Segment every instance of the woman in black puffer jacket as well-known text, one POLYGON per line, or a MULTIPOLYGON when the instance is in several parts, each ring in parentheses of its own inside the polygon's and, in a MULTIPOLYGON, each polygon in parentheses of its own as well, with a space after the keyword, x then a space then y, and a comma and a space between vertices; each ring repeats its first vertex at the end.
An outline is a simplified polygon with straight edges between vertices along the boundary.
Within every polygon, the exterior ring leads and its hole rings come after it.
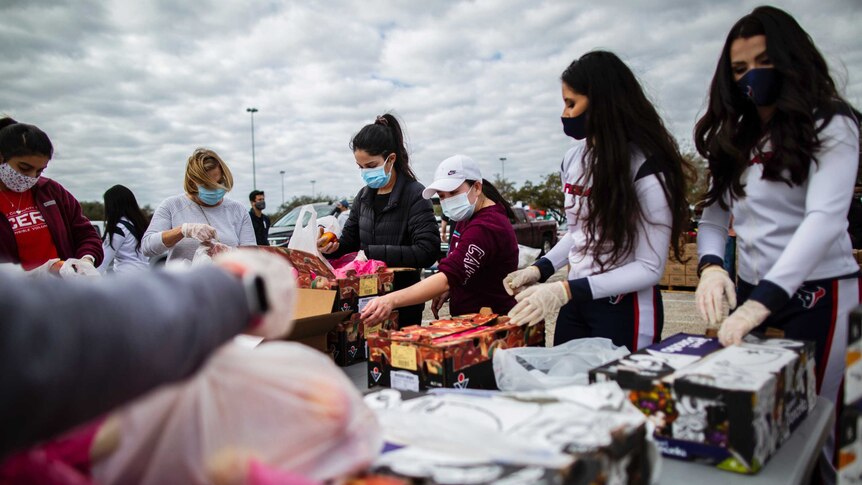
MULTIPOLYGON (((362 249, 368 258, 383 261, 390 267, 418 268, 396 282, 396 291, 419 281, 421 269, 434 265, 440 254, 440 237, 431 202, 422 197, 423 185, 418 182, 409 164, 409 159, 399 121, 389 113, 378 117, 374 123, 364 126, 353 138, 350 145, 366 185, 357 195, 339 241, 321 248, 322 253, 335 257, 362 249)), ((401 326, 421 323, 424 304, 399 309, 399 322, 401 326)))

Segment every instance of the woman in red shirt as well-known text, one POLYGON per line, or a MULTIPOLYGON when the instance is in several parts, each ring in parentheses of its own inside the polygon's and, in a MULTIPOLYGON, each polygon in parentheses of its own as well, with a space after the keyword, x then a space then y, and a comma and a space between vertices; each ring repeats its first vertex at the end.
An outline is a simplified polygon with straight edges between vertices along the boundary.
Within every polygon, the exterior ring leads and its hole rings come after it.
POLYGON ((0 122, 0 216, 0 262, 9 262, 19 264, 27 271, 42 267, 63 275, 99 275, 95 267, 101 263, 103 253, 99 236, 87 218, 83 216, 80 205, 76 199, 57 182, 40 176, 52 157, 53 147, 47 135, 36 126, 19 123, 10 118, 2 118, 0 122))

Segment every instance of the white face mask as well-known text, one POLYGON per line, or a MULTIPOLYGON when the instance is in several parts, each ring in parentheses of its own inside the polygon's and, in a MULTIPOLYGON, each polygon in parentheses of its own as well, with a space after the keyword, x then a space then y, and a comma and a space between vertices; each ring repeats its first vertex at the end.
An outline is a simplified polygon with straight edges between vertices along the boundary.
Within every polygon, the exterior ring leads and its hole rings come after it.
POLYGON ((441 200, 441 208, 444 214, 450 219, 454 221, 461 221, 469 219, 474 214, 476 202, 470 203, 468 196, 473 187, 472 187, 466 192, 441 200))
POLYGON ((2 163, 0 166, 0 179, 6 187, 15 192, 22 193, 31 189, 38 181, 39 177, 31 177, 20 173, 9 165, 8 163, 2 163))

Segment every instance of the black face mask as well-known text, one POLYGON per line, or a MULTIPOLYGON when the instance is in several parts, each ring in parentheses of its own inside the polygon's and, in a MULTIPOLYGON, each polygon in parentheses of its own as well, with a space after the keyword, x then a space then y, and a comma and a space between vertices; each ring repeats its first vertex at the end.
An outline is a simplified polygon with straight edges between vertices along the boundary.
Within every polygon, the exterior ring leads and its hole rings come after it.
POLYGON ((560 117, 563 125, 563 130, 566 135, 578 140, 583 140, 586 136, 586 111, 575 117, 560 117))
POLYGON ((756 68, 748 71, 737 83, 743 95, 747 97, 757 106, 770 106, 776 102, 780 91, 778 72, 773 68, 756 68))
POLYGON ((264 210, 266 206, 266 205, 265 201, 261 201, 259 202, 255 202, 255 207, 259 210, 264 210))

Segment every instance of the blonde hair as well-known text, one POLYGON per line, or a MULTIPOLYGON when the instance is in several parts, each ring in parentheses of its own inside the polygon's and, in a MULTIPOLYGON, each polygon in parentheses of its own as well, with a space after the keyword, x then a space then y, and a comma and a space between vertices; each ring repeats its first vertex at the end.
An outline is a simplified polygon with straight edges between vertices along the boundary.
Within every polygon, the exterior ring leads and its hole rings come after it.
POLYGON ((187 194, 192 195, 198 195, 198 190, 197 186, 200 185, 210 189, 223 188, 227 191, 231 190, 233 186, 233 178, 231 172, 225 162, 213 150, 202 148, 197 148, 188 159, 186 169, 184 180, 184 189, 187 194), (219 184, 215 184, 208 178, 207 171, 220 166, 222 173, 222 179, 219 184))

